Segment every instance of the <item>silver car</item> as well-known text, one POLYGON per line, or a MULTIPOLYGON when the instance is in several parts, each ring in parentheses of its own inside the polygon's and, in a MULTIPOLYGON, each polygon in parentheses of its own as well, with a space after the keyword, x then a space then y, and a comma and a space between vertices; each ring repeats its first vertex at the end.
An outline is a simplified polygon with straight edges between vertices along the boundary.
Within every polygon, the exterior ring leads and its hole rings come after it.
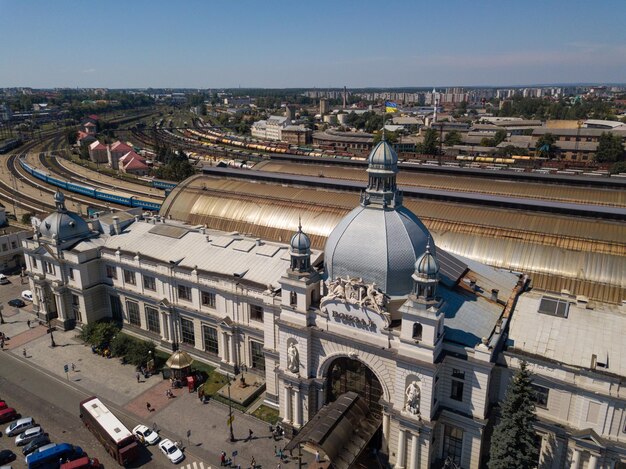
POLYGON ((15 442, 16 446, 21 446, 26 444, 39 436, 44 435, 44 431, 42 427, 37 426, 28 429, 23 432, 16 437, 15 442))

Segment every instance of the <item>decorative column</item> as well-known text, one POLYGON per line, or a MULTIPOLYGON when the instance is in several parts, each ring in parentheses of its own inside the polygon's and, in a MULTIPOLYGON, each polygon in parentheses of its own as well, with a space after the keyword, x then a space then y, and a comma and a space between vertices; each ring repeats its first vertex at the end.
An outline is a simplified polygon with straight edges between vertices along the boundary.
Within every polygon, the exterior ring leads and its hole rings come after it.
POLYGON ((411 447, 410 466, 409 464, 410 469, 417 469, 418 467, 419 435, 413 432, 411 435, 411 447))
POLYGON ((383 448, 385 452, 389 452, 389 443, 390 421, 390 417, 389 413, 384 411, 382 415, 383 415, 382 425, 383 437, 383 448))
POLYGON ((292 418, 292 413, 291 394, 291 390, 290 386, 286 385, 284 390, 285 410, 285 419, 287 422, 291 422, 292 418))
POLYGON ((616 461, 613 459, 608 459, 606 460, 605 461, 606 469, 614 469, 616 464, 616 461))
POLYGON ((236 365, 236 356, 235 341, 235 337, 234 333, 229 336, 230 344, 229 342, 230 348, 230 362, 234 365, 236 365))
POLYGON ((224 354, 223 360, 228 363, 230 363, 230 359, 229 338, 227 333, 223 331, 222 335, 222 339, 224 346, 223 348, 224 354))
POLYGON ((324 390, 323 383, 319 389, 318 388, 317 409, 318 411, 323 407, 324 403, 324 390))
POLYGON ((598 464, 598 455, 591 453, 590 456, 589 463, 588 461, 587 469, 596 469, 598 464))
POLYGON ((295 407, 294 411, 295 415, 294 424, 295 426, 300 427, 302 424, 302 409, 300 395, 301 394, 299 388, 294 388, 294 407, 295 407))
POLYGON ((570 469, 579 469, 580 463, 581 453, 579 449, 574 448, 573 453, 570 469))
POLYGON ((395 467, 398 469, 404 469, 405 465, 406 449, 406 430, 400 429, 398 437, 398 445, 396 463, 395 467))

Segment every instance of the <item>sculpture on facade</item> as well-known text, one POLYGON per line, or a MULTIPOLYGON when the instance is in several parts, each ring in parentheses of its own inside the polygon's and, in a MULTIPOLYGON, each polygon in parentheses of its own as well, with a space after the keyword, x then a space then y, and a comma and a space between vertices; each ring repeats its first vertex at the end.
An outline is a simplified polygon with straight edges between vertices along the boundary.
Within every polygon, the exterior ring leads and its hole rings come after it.
POLYGON ((287 349, 287 366, 288 370, 294 373, 298 373, 300 368, 299 357, 299 353, 295 341, 290 343, 287 349))
POLYGON ((384 314, 383 308, 385 303, 385 295, 377 287, 375 282, 367 287, 366 294, 361 300, 360 304, 362 307, 366 306, 370 307, 380 314, 384 314))
POLYGON ((419 415, 420 411, 419 407, 420 403, 420 389, 416 380, 415 380, 410 383, 405 392, 406 398, 406 410, 413 415, 419 415))

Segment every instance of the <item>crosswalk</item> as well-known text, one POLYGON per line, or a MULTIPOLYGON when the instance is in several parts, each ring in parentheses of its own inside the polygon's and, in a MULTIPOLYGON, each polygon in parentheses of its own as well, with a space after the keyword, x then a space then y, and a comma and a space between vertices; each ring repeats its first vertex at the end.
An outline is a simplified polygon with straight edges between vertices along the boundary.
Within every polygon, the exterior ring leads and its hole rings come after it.
POLYGON ((194 461, 193 463, 189 463, 180 467, 180 469, 212 469, 212 467, 208 465, 209 466, 205 466, 203 462, 196 462, 194 461))

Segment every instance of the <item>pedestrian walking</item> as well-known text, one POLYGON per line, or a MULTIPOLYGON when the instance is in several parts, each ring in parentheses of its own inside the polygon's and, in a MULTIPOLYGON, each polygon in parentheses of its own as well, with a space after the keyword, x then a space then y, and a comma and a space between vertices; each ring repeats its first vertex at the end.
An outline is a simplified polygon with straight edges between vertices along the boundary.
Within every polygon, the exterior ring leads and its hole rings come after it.
POLYGON ((24 347, 23 349, 23 356, 26 357, 27 357, 26 349, 24 347))
POLYGON ((249 432, 248 436, 247 441, 251 440, 253 437, 253 432, 250 428, 249 430, 249 432))
POLYGON ((226 454, 223 450, 220 455, 220 466, 225 466, 226 460, 226 454))
POLYGON ((74 372, 76 369, 76 365, 73 363, 72 362, 71 367, 72 371, 74 372))
POLYGON ((256 469, 256 461, 254 457, 254 455, 251 459, 251 469, 256 469))
POLYGON ((136 374, 136 379, 139 384, 140 381, 140 374, 138 371, 136 374))
POLYGON ((278 463, 276 467, 276 469, 281 469, 281 463, 278 463))
POLYGON ((2 349, 3 351, 4 345, 4 338, 0 338, 0 349, 2 349))
POLYGON ((29 318, 27 321, 27 325, 30 330, 30 325, 31 323, 29 318))
POLYGON ((320 455, 319 451, 316 451, 315 456, 315 462, 318 463, 320 462, 320 455))
POLYGON ((148 401, 146 404, 147 411, 148 410, 150 413, 153 410, 151 405, 148 401))

